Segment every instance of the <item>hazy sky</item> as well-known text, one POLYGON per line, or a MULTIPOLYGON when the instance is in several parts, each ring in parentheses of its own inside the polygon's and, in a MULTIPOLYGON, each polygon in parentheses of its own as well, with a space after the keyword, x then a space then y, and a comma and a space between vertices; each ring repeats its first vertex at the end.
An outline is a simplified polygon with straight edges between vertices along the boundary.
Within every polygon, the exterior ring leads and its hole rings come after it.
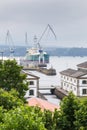
POLYGON ((0 44, 5 43, 6 35, 7 30, 9 30, 13 39, 15 46, 16 44, 25 45, 25 32, 27 32, 28 36, 28 41, 29 45, 33 44, 33 39, 34 35, 36 35, 38 39, 39 39, 45 28, 46 28, 47 24, 50 24, 54 31, 57 37, 57 40, 55 40, 54 35, 53 37, 52 33, 47 31, 43 38, 42 39, 40 44, 43 46, 47 46, 45 45, 52 46, 72 46, 87 47, 87 0, 0 0, 0 44))

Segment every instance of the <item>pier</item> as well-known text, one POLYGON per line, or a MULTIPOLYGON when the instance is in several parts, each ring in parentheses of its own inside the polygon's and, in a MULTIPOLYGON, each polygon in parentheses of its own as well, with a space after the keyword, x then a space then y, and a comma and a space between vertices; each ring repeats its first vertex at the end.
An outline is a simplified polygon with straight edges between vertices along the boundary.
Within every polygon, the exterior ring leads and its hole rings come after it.
POLYGON ((44 74, 49 76, 50 75, 56 75, 56 70, 54 68, 46 69, 48 68, 35 67, 23 67, 23 71, 24 70, 37 71, 44 74))
POLYGON ((68 93, 68 92, 58 86, 59 87, 55 87, 54 93, 58 98, 62 99, 69 94, 68 93))
POLYGON ((59 86, 42 86, 39 88, 39 92, 38 92, 40 97, 46 100, 47 100, 45 96, 43 95, 55 95, 57 99, 58 98, 62 100, 66 95, 67 97, 68 93, 68 92, 63 89, 59 86))

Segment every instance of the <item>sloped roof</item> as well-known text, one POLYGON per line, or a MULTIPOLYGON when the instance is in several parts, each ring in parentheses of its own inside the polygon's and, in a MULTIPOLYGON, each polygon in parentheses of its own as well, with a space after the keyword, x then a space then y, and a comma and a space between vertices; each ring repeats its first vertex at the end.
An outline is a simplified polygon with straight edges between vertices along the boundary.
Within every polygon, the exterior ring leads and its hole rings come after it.
POLYGON ((41 78, 33 74, 28 71, 24 70, 22 70, 22 74, 23 73, 27 74, 27 79, 30 78, 34 78, 39 79, 41 78))
POLYGON ((78 67, 87 68, 87 61, 82 63, 81 63, 76 66, 78 67))
POLYGON ((55 105, 51 103, 46 100, 45 100, 38 98, 32 97, 34 98, 30 98, 28 101, 28 105, 31 106, 37 106, 41 108, 41 110, 46 110, 44 109, 49 110, 53 112, 55 109, 59 109, 59 106, 55 105))
POLYGON ((59 73, 67 76, 69 76, 75 73, 77 71, 73 69, 68 68, 70 69, 67 69, 63 71, 62 71, 59 73))
POLYGON ((77 78, 86 74, 87 74, 87 72, 86 72, 79 70, 67 69, 68 70, 61 71, 60 74, 61 74, 72 77, 77 78))

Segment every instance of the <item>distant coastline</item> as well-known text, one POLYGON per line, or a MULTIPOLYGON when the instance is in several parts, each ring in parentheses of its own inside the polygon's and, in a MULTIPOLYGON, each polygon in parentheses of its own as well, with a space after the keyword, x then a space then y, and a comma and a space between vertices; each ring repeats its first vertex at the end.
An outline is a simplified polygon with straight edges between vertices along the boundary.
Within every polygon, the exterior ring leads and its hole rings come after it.
MULTIPOLYGON (((77 56, 79 56, 84 57, 82 56, 87 56, 87 48, 85 48, 79 47, 81 48, 77 47, 71 47, 73 48, 67 47, 48 47, 44 48, 45 52, 46 50, 50 56, 74 56, 72 57, 77 56)), ((14 52, 14 56, 25 56, 26 52, 26 46, 15 46, 14 52)), ((3 52, 3 56, 9 56, 10 54, 9 47, 7 46, 2 46, 1 44, 0 49, 0 53, 1 51, 0 56, 2 56, 2 50, 3 52)))

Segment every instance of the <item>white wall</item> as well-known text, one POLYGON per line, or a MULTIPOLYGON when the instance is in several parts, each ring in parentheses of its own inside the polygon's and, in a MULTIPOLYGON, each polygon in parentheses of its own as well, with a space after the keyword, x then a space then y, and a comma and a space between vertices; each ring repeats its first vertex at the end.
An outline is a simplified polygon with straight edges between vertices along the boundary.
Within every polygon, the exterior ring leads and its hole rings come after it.
POLYGON ((72 91, 76 96, 77 94, 77 79, 75 78, 63 75, 61 75, 61 81, 63 86, 62 87, 63 89, 69 92, 72 91))
POLYGON ((29 91, 27 92, 27 96, 30 97, 37 97, 37 80, 27 80, 28 82, 33 81, 34 83, 34 85, 30 85, 30 83, 28 87, 29 89, 30 90, 34 90, 34 95, 29 95, 29 91))

